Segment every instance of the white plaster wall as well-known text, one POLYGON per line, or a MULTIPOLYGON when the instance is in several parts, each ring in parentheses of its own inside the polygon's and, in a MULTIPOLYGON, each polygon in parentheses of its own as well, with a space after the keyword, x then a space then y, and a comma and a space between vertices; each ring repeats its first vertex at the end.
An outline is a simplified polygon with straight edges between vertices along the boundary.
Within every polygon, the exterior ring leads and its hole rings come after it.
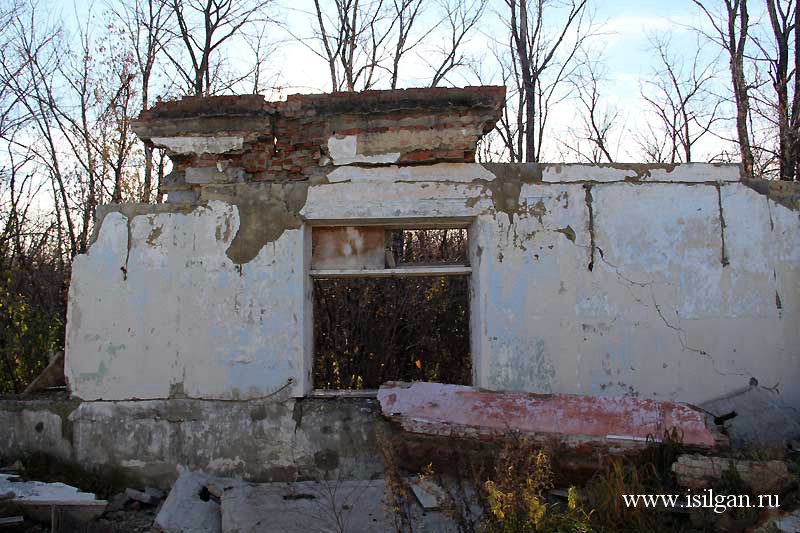
MULTIPOLYGON (((560 185, 527 187, 522 194, 542 199, 548 211, 541 219, 524 215, 512 226, 502 217, 486 221, 484 240, 495 253, 483 255, 481 275, 487 290, 482 302, 486 331, 482 384, 491 388, 590 394, 626 394, 700 403, 746 386, 753 377, 765 386, 778 388, 794 406, 800 406, 800 340, 796 326, 800 300, 799 215, 738 183, 721 186, 677 184, 593 184, 592 203, 596 249, 593 270, 586 268, 591 260, 586 205, 577 211, 556 200, 560 185), (579 233, 574 244, 552 231, 568 223, 579 233), (721 202, 725 225, 725 261, 723 266, 721 202), (782 303, 776 306, 776 291, 782 303)), ((570 199, 581 198, 581 187, 566 188, 570 199)))
POLYGON ((276 242, 265 245, 253 261, 238 267, 224 254, 239 225, 237 207, 214 201, 187 214, 171 213, 134 216, 130 221, 122 213, 108 213, 88 254, 75 258, 71 285, 66 344, 66 372, 73 394, 84 399, 146 399, 178 396, 229 399, 264 397, 286 386, 291 377, 296 385, 301 375, 302 334, 298 325, 303 297, 302 242, 302 230, 287 230, 276 242), (131 241, 128 253, 129 223, 131 241))
MULTIPOLYGON (((572 167, 563 182, 523 183, 514 219, 493 207, 493 175, 478 165, 445 164, 391 169, 337 168, 329 183, 310 187, 302 215, 309 221, 470 220, 473 273, 472 330, 476 385, 500 389, 593 394, 623 394, 701 402, 747 385, 751 377, 770 387, 776 384, 791 404, 800 407, 800 341, 800 217, 796 213, 733 181, 731 168, 694 165, 660 173, 655 183, 625 183, 630 171, 602 168, 603 181, 593 179, 590 171, 582 181, 572 167)), ((303 230, 288 230, 239 271, 224 254, 238 226, 237 207, 214 202, 187 214, 146 215, 133 218, 127 280, 121 273, 127 251, 127 219, 120 214, 106 216, 96 244, 75 262, 68 321, 67 370, 73 392, 81 398, 161 398, 182 390, 188 397, 243 398, 269 395, 292 378, 294 395, 309 390, 309 285, 305 277, 308 236, 303 230), (157 226, 162 232, 147 244, 157 226)), ((548 181, 556 179, 559 173, 547 172, 548 181)))

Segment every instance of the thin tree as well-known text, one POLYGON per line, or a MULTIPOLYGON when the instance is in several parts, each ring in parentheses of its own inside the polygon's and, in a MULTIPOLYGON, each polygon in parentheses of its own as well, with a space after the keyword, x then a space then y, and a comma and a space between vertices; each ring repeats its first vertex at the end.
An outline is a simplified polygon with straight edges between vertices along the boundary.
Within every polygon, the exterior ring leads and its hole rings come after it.
POLYGON ((350 91, 371 89, 378 83, 378 68, 391 54, 388 49, 398 18, 398 13, 404 15, 404 27, 399 35, 394 52, 398 65, 400 58, 406 51, 405 41, 416 20, 421 3, 417 3, 400 0, 392 15, 383 0, 333 0, 334 13, 329 12, 323 8, 319 0, 314 0, 315 12, 315 37, 322 46, 322 50, 311 49, 327 63, 332 91, 350 91))
POLYGON ((463 52, 464 45, 467 41, 486 11, 487 0, 441 0, 440 5, 444 13, 444 21, 442 25, 446 31, 444 40, 438 51, 441 60, 437 63, 428 63, 435 67, 430 86, 435 87, 441 84, 452 71, 467 64, 468 60, 463 52))
MULTIPOLYGON (((170 37, 167 31, 170 17, 170 10, 162 0, 132 0, 121 4, 118 9, 111 9, 117 18, 121 21, 132 48, 138 73, 141 102, 141 111, 147 110, 151 102, 151 85, 159 58, 170 37)), ((147 203, 151 202, 153 185, 154 149, 144 145, 144 174, 140 198, 141 202, 147 203)), ((159 182, 163 176, 156 176, 159 182)))
POLYGON ((569 139, 560 141, 567 152, 576 156, 580 159, 593 164, 606 163, 614 163, 612 139, 621 119, 620 111, 613 105, 608 104, 602 93, 602 85, 605 80, 602 60, 590 60, 590 53, 585 52, 578 73, 570 82, 574 87, 579 114, 577 126, 568 128, 569 139))
POLYGON ((800 67, 800 43, 797 38, 798 24, 800 24, 800 13, 796 1, 766 0, 767 10, 770 22, 773 50, 769 50, 765 45, 757 43, 764 54, 769 66, 769 73, 774 91, 774 99, 769 99, 772 103, 772 108, 777 126, 779 175, 781 180, 794 180, 800 178, 800 79, 797 74, 800 67))
POLYGON ((588 0, 573 0, 560 4, 547 0, 504 0, 507 8, 506 21, 510 33, 508 44, 511 58, 509 64, 504 67, 504 81, 513 80, 515 85, 508 98, 516 100, 513 111, 503 119, 507 122, 500 127, 512 161, 536 162, 540 159, 548 113, 555 103, 556 90, 575 67, 573 61, 582 44, 591 34, 587 10, 588 0), (550 15, 559 10, 565 14, 554 31, 548 31, 550 15), (550 70, 552 74, 547 80, 545 76, 550 70), (515 123, 511 124, 512 117, 515 123))
POLYGON ((704 35, 717 44, 727 53, 736 112, 736 127, 743 177, 753 177, 754 160, 749 127, 750 113, 750 86, 746 78, 745 69, 746 51, 750 26, 750 19, 747 0, 692 0, 700 9, 712 26, 712 32, 699 31, 704 35), (712 4, 722 4, 722 8, 719 12, 708 6, 712 4))
POLYGON ((657 118, 657 124, 652 130, 663 129, 664 135, 669 141, 669 163, 692 162, 696 156, 693 152, 695 145, 715 127, 723 118, 720 113, 721 101, 711 90, 711 86, 719 76, 715 68, 716 60, 703 61, 699 43, 692 56, 688 61, 674 53, 668 36, 656 35, 650 38, 651 49, 659 59, 660 64, 643 84, 641 91, 642 97, 649 106, 657 118))
POLYGON ((266 15, 266 10, 273 0, 162 0, 167 5, 175 22, 169 29, 170 34, 183 44, 182 51, 188 55, 189 60, 188 64, 172 51, 165 49, 166 53, 187 85, 188 93, 196 95, 211 95, 221 88, 214 86, 221 81, 225 82, 223 88, 231 88, 238 80, 220 80, 216 75, 221 72, 219 61, 221 48, 227 41, 243 32, 247 25, 256 22, 267 23, 273 20, 266 15))

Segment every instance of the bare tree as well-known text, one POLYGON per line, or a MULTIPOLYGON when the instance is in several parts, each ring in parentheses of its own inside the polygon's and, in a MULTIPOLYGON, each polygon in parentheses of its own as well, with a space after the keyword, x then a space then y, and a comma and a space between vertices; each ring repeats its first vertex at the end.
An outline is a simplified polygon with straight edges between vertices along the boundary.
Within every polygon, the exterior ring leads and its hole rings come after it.
POLYGON ((421 4, 406 0, 399 0, 400 4, 395 4, 394 17, 388 10, 383 0, 333 0, 334 11, 330 12, 323 8, 319 0, 314 0, 316 22, 315 37, 322 45, 322 51, 311 49, 327 63, 333 91, 345 91, 366 90, 374 87, 378 80, 376 71, 389 55, 388 47, 395 24, 398 20, 398 12, 404 16, 404 26, 398 38, 394 53, 397 63, 406 50, 405 42, 417 17, 421 4))
POLYGON ((444 13, 444 26, 446 30, 446 40, 438 49, 441 59, 435 67, 430 86, 435 87, 442 83, 454 69, 465 65, 466 59, 462 52, 463 46, 486 11, 487 0, 441 0, 440 5, 444 13))
MULTIPOLYGON (((138 73, 141 98, 141 111, 147 110, 151 101, 151 85, 159 57, 169 40, 170 36, 167 31, 170 11, 162 0, 133 0, 121 4, 120 8, 112 10, 117 18, 121 21, 132 48, 138 73)), ((140 201, 147 203, 151 201, 153 185, 153 147, 144 146, 144 173, 140 201)), ((159 183, 163 176, 157 175, 159 183)))
POLYGON ((604 80, 604 71, 601 59, 591 60, 590 53, 584 52, 582 61, 582 65, 577 74, 570 82, 574 85, 574 90, 579 107, 579 125, 567 128, 569 139, 561 141, 567 152, 575 155, 579 158, 593 164, 614 162, 612 142, 612 136, 619 125, 620 119, 620 113, 616 106, 606 103, 601 93, 601 85, 604 80))
POLYGON ((418 44, 425 37, 423 36, 418 39, 412 39, 412 32, 419 17, 423 10, 423 0, 392 0, 392 14, 397 27, 395 43, 392 53, 390 72, 391 79, 390 84, 390 89, 396 89, 398 81, 400 69, 400 63, 403 56, 418 44))
POLYGON ((181 50, 189 56, 188 64, 172 51, 165 49, 168 56, 185 82, 190 93, 196 95, 208 95, 233 86, 241 79, 225 80, 223 88, 215 85, 221 81, 215 74, 219 74, 222 70, 219 62, 220 50, 223 44, 244 31, 248 24, 257 22, 266 23, 273 20, 264 13, 273 0, 162 0, 170 10, 176 26, 169 29, 170 34, 184 44, 181 50))
POLYGON ((726 53, 728 57, 736 114, 736 126, 743 176, 753 177, 754 160, 749 128, 750 112, 750 86, 746 80, 745 69, 746 51, 750 21, 747 0, 691 0, 698 6, 713 28, 711 33, 701 31, 701 33, 720 46, 726 53), (718 10, 708 6, 713 4, 722 7, 718 10))
POLYGON ((800 44, 797 38, 798 25, 800 16, 796 0, 765 0, 771 28, 772 46, 756 41, 765 58, 769 68, 769 74, 775 97, 766 99, 771 103, 772 117, 777 126, 779 175, 782 180, 796 180, 800 175, 800 79, 797 72, 800 67, 800 44))
POLYGON ((556 91, 572 72, 576 55, 582 44, 591 35, 591 25, 587 11, 587 0, 571 0, 558 5, 553 0, 504 0, 507 8, 506 23, 510 31, 508 46, 511 58, 503 67, 503 80, 513 84, 508 97, 511 105, 501 120, 500 131, 512 161, 536 162, 540 159, 549 110, 565 95, 558 95, 556 91), (554 32, 548 31, 550 16, 560 11, 563 15, 554 32))
POLYGON ((655 35, 650 38, 651 48, 660 61, 660 65, 655 69, 650 78, 643 83, 641 93, 643 98, 649 105, 656 117, 657 125, 650 128, 651 132, 662 130, 664 135, 656 134, 658 138, 668 139, 668 163, 685 162, 692 162, 694 158, 693 150, 697 142, 709 133, 722 119, 720 109, 722 101, 709 89, 719 76, 715 68, 716 60, 703 61, 701 48, 699 43, 693 55, 688 61, 674 53, 669 36, 655 35))

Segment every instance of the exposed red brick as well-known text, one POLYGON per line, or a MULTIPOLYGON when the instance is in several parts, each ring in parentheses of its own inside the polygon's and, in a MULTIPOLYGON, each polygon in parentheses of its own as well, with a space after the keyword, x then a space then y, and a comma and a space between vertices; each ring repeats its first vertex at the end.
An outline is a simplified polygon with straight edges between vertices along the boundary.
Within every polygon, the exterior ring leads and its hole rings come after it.
MULTIPOLYGON (((250 179, 274 181, 304 179, 309 171, 319 166, 331 135, 379 135, 386 132, 438 130, 470 128, 475 131, 489 132, 500 115, 505 96, 505 87, 468 87, 464 88, 431 88, 290 96, 285 102, 268 102, 260 95, 189 97, 174 101, 165 101, 142 113, 133 125, 135 131, 147 144, 155 137, 206 135, 241 135, 246 139, 243 149, 221 154, 169 154, 177 171, 192 167, 208 167, 224 160, 228 166, 243 168, 250 179)), ((477 135, 457 135, 448 135, 446 144, 409 150, 401 154, 400 163, 420 164, 443 161, 460 162, 473 162, 477 135)))

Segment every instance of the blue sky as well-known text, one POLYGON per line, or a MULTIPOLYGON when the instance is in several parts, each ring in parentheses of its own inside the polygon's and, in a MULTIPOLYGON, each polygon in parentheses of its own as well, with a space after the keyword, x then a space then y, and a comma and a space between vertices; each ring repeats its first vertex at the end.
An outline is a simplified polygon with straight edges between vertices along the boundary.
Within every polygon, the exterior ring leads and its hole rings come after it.
MULTIPOLYGON (((619 110, 623 126, 620 130, 621 159, 632 159, 634 150, 626 139, 629 133, 644 128, 647 109, 640 95, 641 84, 650 79, 658 61, 648 44, 648 36, 657 33, 670 36, 675 54, 690 57, 697 48, 697 35, 688 27, 707 24, 691 0, 641 0, 634 2, 623 0, 590 0, 600 35, 593 40, 589 48, 593 57, 602 57, 606 81, 601 89, 605 103, 619 110)), ((274 98, 297 92, 318 92, 330 90, 326 64, 305 46, 292 40, 287 31, 275 28, 270 37, 281 42, 269 62, 267 75, 277 75, 284 90, 270 96, 274 98)), ((483 60, 487 72, 493 72, 493 58, 488 51, 494 38, 504 31, 499 15, 505 12, 504 0, 489 0, 490 4, 480 23, 482 29, 473 36, 468 49, 483 60)), ((313 0, 276 0, 277 11, 290 32, 296 35, 311 37, 313 0)), ((420 56, 411 53, 404 62, 404 86, 425 85, 429 78, 420 56)), ((575 104, 567 101, 553 111, 552 129, 562 130, 575 121, 575 104)), ((84 20, 90 4, 77 0, 53 0, 55 6, 60 5, 65 19, 73 18, 73 11, 84 20)), ((466 73, 449 80, 456 85, 476 84, 475 78, 466 73)), ((721 141, 709 139, 708 145, 698 151, 710 153, 719 151, 721 141)), ((705 59, 711 59, 719 53, 712 45, 702 44, 705 59)), ((101 14, 108 0, 94 2, 94 14, 101 14)), ((246 57, 237 57, 239 47, 234 47, 229 57, 234 61, 247 61, 246 57)), ((726 78, 720 77, 720 91, 725 90, 726 78)), ((434 19, 431 13, 423 24, 434 19)), ((422 56, 429 52, 419 49, 422 56)), ((758 19, 758 13, 754 13, 753 19, 758 19)), ((433 4, 428 9, 432 14, 433 4)))

